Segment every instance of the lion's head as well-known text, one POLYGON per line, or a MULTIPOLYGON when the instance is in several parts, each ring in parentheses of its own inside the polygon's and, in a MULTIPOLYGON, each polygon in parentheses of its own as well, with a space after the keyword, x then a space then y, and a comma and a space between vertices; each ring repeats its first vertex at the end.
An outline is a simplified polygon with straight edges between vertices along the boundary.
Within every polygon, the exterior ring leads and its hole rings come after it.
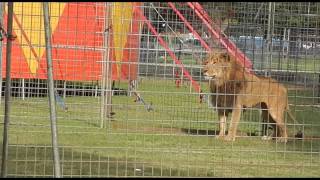
POLYGON ((216 52, 214 53, 210 53, 204 62, 203 73, 206 79, 218 86, 222 85, 223 84, 228 80, 230 80, 230 78, 234 62, 230 56, 225 52, 216 52))

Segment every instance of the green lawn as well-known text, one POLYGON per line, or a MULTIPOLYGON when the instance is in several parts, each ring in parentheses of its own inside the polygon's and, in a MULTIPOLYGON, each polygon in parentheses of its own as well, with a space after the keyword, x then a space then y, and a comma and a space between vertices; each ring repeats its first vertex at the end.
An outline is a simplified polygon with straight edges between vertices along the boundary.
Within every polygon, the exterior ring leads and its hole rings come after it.
POLYGON ((284 59, 286 58, 276 59, 278 58, 273 59, 271 66, 272 69, 277 69, 289 71, 300 71, 315 72, 319 72, 320 68, 319 61, 320 59, 312 57, 307 57, 303 58, 297 59, 290 58, 292 59, 284 59))
MULTIPOLYGON (((66 113, 57 105, 58 127, 62 174, 66 177, 160 176, 223 177, 320 177, 320 139, 299 140, 292 138, 298 129, 303 128, 305 136, 320 136, 319 108, 306 106, 290 106, 299 121, 306 126, 293 126, 291 121, 288 126, 290 139, 287 144, 276 143, 275 141, 262 141, 259 136, 248 136, 249 134, 256 133, 260 130, 260 119, 258 110, 247 111, 243 115, 239 125, 240 137, 234 142, 225 142, 214 137, 218 125, 217 115, 209 105, 205 103, 199 104, 197 95, 186 84, 177 90, 172 80, 144 79, 139 83, 138 90, 147 103, 152 103, 153 111, 147 112, 143 104, 135 102, 133 97, 121 96, 113 96, 113 110, 116 114, 112 121, 105 118, 106 128, 100 128, 100 97, 67 97, 65 101, 69 109, 66 113)), ((9 161, 8 172, 9 176, 38 177, 53 176, 53 171, 49 114, 47 98, 28 98, 23 100, 13 97, 9 144, 9 161)), ((290 91, 290 104, 314 104, 312 99, 313 93, 307 90, 290 91)), ((200 83, 206 93, 206 83, 200 83)), ((120 87, 126 88, 127 84, 121 82, 120 87)), ((1 116, 3 119, 3 102, 1 108, 1 116)))

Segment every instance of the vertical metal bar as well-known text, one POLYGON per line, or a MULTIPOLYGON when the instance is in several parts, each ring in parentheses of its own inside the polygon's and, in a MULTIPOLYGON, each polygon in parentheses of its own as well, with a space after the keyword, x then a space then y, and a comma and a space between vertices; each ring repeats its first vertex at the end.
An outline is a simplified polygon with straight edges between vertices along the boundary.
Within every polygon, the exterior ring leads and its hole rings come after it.
POLYGON ((282 58, 285 59, 286 54, 285 56, 285 51, 286 47, 285 49, 286 42, 286 38, 287 30, 288 29, 284 28, 283 40, 282 51, 282 58))
POLYGON ((44 22, 45 32, 46 52, 47 65, 48 83, 49 102, 50 110, 51 129, 52 137, 52 144, 54 164, 54 177, 61 177, 60 168, 60 163, 58 147, 58 143, 56 119, 55 99, 54 92, 53 71, 52 59, 51 48, 51 33, 49 17, 49 11, 48 2, 44 2, 43 4, 44 22))
POLYGON ((316 102, 320 103, 320 72, 318 75, 318 88, 317 86, 318 90, 318 96, 317 94, 318 98, 317 97, 318 101, 316 102))
POLYGON ((273 6, 274 6, 273 2, 269 2, 269 8, 268 21, 267 38, 267 53, 268 57, 267 59, 267 63, 269 63, 269 67, 267 68, 268 70, 264 72, 266 73, 265 76, 269 76, 271 72, 272 60, 272 53, 273 45, 272 41, 273 33, 273 19, 274 15, 273 10, 274 9, 273 6))
POLYGON ((111 23, 109 19, 110 17, 111 19, 111 8, 107 9, 107 16, 106 26, 107 30, 105 35, 106 45, 106 59, 103 60, 106 62, 106 93, 105 100, 106 104, 105 109, 106 107, 106 112, 107 118, 111 118, 112 116, 112 71, 111 66, 112 68, 112 63, 110 60, 110 42, 109 38, 110 38, 111 23))
POLYGON ((6 56, 6 78, 5 99, 5 109, 4 120, 3 141, 2 162, 1 173, 1 177, 6 177, 7 175, 7 169, 8 149, 8 143, 9 145, 8 139, 8 135, 10 116, 10 111, 11 107, 10 106, 11 86, 11 54, 12 42, 10 38, 11 37, 12 37, 13 14, 13 2, 8 2, 8 6, 7 27, 7 31, 8 39, 7 37, 6 56))
MULTIPOLYGON (((142 40, 143 26, 145 25, 141 22, 139 22, 139 31, 140 39, 138 43, 139 44, 138 47, 141 48, 142 40)), ((137 8, 141 9, 142 13, 143 12, 145 11, 143 3, 137 8)), ((138 77, 136 77, 135 88, 136 88, 135 91, 138 87, 138 77)), ((140 59, 142 51, 140 50, 139 49, 138 54, 139 59, 140 59)), ((138 63, 137 67, 138 66, 137 68, 137 72, 140 72, 140 66, 138 63)), ((131 94, 130 95, 131 97, 131 94)))
POLYGON ((65 100, 66 96, 66 81, 64 81, 63 88, 63 97, 65 100))
MULTIPOLYGON (((105 57, 107 52, 106 51, 106 33, 104 33, 104 39, 103 44, 104 42, 104 48, 105 50, 103 55, 102 64, 102 69, 101 86, 101 90, 100 107, 100 127, 103 128, 103 124, 105 117, 105 107, 104 109, 105 103, 105 86, 106 72, 106 62, 104 62, 106 58, 105 57)), ((105 2, 106 6, 105 8, 107 9, 108 7, 107 2, 106 4, 105 2)), ((106 22, 107 15, 105 15, 105 24, 106 22)))
POLYGON ((25 80, 23 77, 21 81, 22 81, 22 99, 25 100, 25 80))
MULTIPOLYGON (((272 21, 271 36, 271 40, 274 36, 274 30, 275 24, 274 24, 275 8, 275 2, 273 2, 272 5, 272 21)), ((270 73, 269 73, 271 77, 271 72, 273 57, 273 51, 274 41, 271 41, 271 47, 270 52, 271 50, 270 55, 270 65, 269 69, 270 73)))
MULTIPOLYGON (((2 97, 2 77, 3 79, 2 74, 2 60, 3 50, 2 52, 3 43, 4 42, 0 41, 0 103, 1 105, 2 97)), ((4 7, 5 3, 1 2, 0 3, 0 25, 3 25, 3 21, 4 7)))
POLYGON ((111 112, 111 106, 110 108, 112 95, 111 92, 111 83, 109 79, 111 78, 109 74, 111 74, 111 65, 109 59, 109 48, 110 50, 109 43, 109 36, 110 24, 109 20, 110 16, 110 8, 111 10, 110 4, 109 6, 107 1, 106 4, 105 23, 104 42, 104 46, 105 50, 103 56, 102 76, 101 95, 101 117, 100 127, 103 128, 104 124, 105 117, 109 117, 109 116, 111 112))
MULTIPOLYGON (((272 6, 272 2, 269 2, 268 14, 268 18, 267 33, 267 38, 266 36, 267 44, 267 62, 269 62, 270 58, 270 48, 271 38, 270 34, 271 28, 271 16, 272 6)), ((264 64, 266 63, 262 62, 262 69, 264 69, 264 64)), ((267 76, 268 72, 266 70, 265 72, 265 76, 267 76)))
POLYGON ((286 54, 286 60, 287 64, 289 64, 288 61, 289 56, 290 54, 289 55, 290 51, 290 28, 288 28, 287 35, 287 40, 286 41, 288 46, 287 47, 287 51, 286 49, 287 53, 286 51, 287 56, 286 54))
POLYGON ((99 85, 95 85, 94 97, 97 98, 98 86, 99 85))

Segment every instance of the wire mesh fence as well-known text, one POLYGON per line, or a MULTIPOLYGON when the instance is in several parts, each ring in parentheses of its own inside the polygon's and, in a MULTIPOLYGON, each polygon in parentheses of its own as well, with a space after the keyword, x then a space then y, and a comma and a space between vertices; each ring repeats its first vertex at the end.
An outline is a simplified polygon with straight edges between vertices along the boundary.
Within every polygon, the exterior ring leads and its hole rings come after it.
MULTIPOLYGON (((313 2, 281 3, 269 2, 260 3, 252 2, 213 2, 193 3, 177 2, 173 3, 147 2, 124 3, 116 2, 85 2, 69 3, 49 3, 50 24, 52 33, 52 53, 59 149, 61 176, 66 177, 319 177, 320 159, 320 129, 318 118, 320 114, 320 48, 319 29, 320 4, 313 2), (283 143, 271 138, 265 141, 264 124, 259 106, 243 107, 235 141, 227 141, 217 138, 221 130, 220 117, 217 111, 222 107, 211 103, 211 96, 223 96, 227 94, 212 93, 203 71, 204 64, 210 51, 217 52, 223 51, 236 58, 256 75, 273 78, 286 87, 288 94, 288 104, 296 121, 292 121, 285 113, 284 120, 288 135, 288 143, 283 143), (304 136, 296 136, 300 130, 304 136)), ((42 3, 22 3, 14 2, 13 29, 16 39, 12 42, 11 99, 7 177, 54 177, 54 169, 48 97, 47 75, 42 3)), ((5 75, 6 42, 5 31, 0 31, 3 37, 1 53, 2 61, 2 98, 6 88, 5 75)), ((0 3, 5 8, 1 26, 6 30, 7 24, 7 3, 0 3)), ((4 97, 2 99, 0 115, 4 118, 4 97)), ((268 133, 277 128, 271 122, 267 129, 268 133)), ((231 113, 225 124, 230 127, 231 113)), ((3 133, 3 123, 1 123, 1 133, 3 133)), ((279 96, 275 101, 281 101, 279 96)), ((264 92, 270 91, 265 87, 264 92)))

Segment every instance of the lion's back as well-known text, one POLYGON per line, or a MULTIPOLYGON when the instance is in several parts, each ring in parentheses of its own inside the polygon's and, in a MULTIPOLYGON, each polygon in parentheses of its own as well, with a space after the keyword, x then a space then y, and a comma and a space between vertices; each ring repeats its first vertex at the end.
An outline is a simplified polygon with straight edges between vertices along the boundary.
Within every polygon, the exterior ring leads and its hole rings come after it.
POLYGON ((251 75, 246 78, 250 78, 255 79, 247 82, 245 89, 244 87, 244 91, 240 92, 244 94, 243 98, 242 98, 244 103, 249 106, 251 106, 259 102, 263 102, 268 104, 272 104, 276 107, 276 104, 283 104, 283 107, 287 102, 287 90, 285 86, 274 79, 269 77, 260 77, 253 75, 251 75))

